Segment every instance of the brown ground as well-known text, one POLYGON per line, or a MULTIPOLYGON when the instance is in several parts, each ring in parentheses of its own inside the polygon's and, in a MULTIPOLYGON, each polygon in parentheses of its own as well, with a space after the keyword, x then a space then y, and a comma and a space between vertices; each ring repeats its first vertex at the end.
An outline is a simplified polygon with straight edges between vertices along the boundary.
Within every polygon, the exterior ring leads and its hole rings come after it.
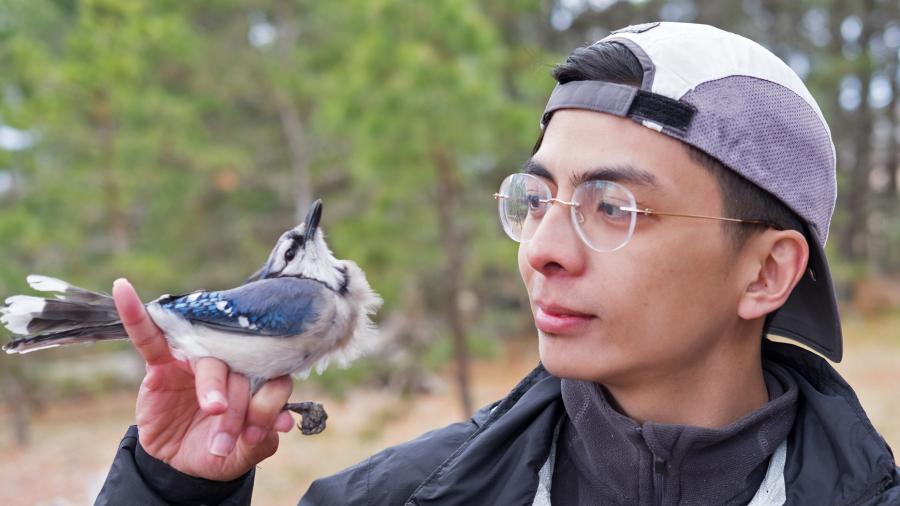
MULTIPOLYGON (((34 443, 25 450, 12 447, 9 431, 0 429, 0 505, 70 505, 91 504, 107 472, 118 442, 133 417, 133 393, 115 393, 100 398, 69 402, 45 410, 33 420, 34 443)), ((460 411, 453 395, 452 385, 449 381, 443 391, 407 400, 398 398, 386 392, 360 391, 353 393, 341 402, 320 397, 315 399, 325 404, 330 416, 328 429, 322 435, 305 437, 296 432, 284 436, 278 453, 259 467, 253 501, 257 505, 294 504, 313 479, 329 474, 361 460, 381 448, 407 440, 423 432, 458 420, 460 411)), ((893 448, 900 448, 900 397, 896 394, 900 379, 900 320, 899 316, 867 321, 847 319, 845 330, 848 336, 844 362, 837 367, 856 389, 863 405, 875 425, 893 448)), ((474 368, 474 397, 478 406, 504 395, 536 362, 535 346, 511 346, 501 359, 476 364, 474 368)), ((0 428, 9 427, 9 414, 0 410, 0 428)), ((298 388, 294 399, 302 401, 303 393, 298 388)))

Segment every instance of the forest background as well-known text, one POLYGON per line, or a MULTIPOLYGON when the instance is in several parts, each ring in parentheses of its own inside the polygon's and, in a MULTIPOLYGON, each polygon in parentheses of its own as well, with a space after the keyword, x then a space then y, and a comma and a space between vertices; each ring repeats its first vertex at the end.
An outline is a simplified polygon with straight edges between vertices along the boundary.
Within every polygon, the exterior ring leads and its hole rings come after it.
MULTIPOLYGON (((218 289, 234 286, 261 265, 278 235, 302 219, 312 198, 324 199, 323 227, 337 256, 355 259, 387 302, 377 318, 382 329, 378 353, 345 370, 331 370, 298 389, 327 398, 357 415, 363 450, 377 450, 389 425, 403 426, 404 408, 433 401, 446 415, 434 423, 457 419, 510 387, 536 360, 533 326, 515 266, 516 245, 502 234, 491 195, 506 174, 519 170, 536 138, 538 117, 554 83, 548 72, 573 49, 628 24, 662 20, 708 23, 747 36, 778 54, 807 82, 831 126, 837 151, 839 198, 827 249, 844 315, 851 383, 859 373, 864 404, 888 439, 900 443, 900 407, 880 390, 896 384, 900 351, 900 4, 894 0, 672 0, 349 0, 334 2, 303 0, 0 0, 0 296, 30 292, 23 279, 32 272, 52 275, 91 289, 108 291, 114 278, 128 276, 146 299, 199 288, 218 289), (378 415, 351 409, 351 398, 362 407, 375 398, 403 403, 378 415)), ((144 370, 126 343, 0 358, 0 421, 0 455, 20 457, 18 470, 45 469, 46 430, 57 423, 96 425, 99 413, 129 405, 144 370), (65 412, 80 412, 81 421, 65 418, 65 412)), ((23 478, 9 496, 24 503, 80 500, 80 491, 36 485, 23 478)), ((107 463, 128 416, 116 411, 123 421, 98 461, 107 463)), ((392 434, 399 441, 435 425, 413 426, 392 434)), ((361 457, 351 451, 335 470, 361 457)), ((302 492, 304 481, 284 491, 302 492)))

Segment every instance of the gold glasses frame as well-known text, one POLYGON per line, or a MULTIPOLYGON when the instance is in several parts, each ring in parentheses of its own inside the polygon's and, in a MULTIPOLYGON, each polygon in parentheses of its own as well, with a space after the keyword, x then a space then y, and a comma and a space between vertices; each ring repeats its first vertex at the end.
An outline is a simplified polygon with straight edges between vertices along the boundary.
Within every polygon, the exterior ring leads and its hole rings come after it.
MULTIPOLYGON (((636 206, 616 206, 619 210, 637 215, 652 216, 650 215, 723 221, 727 222, 752 225, 762 226, 780 229, 777 225, 761 220, 750 220, 726 217, 660 211, 650 208, 641 208, 636 206)), ((581 225, 584 221, 584 215, 578 211, 579 203, 574 201, 569 202, 555 197, 545 199, 537 199, 540 204, 559 204, 573 209, 572 217, 581 225)), ((633 233, 633 225, 623 243, 617 247, 609 250, 600 250, 590 244, 585 237, 581 237, 591 249, 602 252, 614 251, 624 246, 630 240, 633 233)), ((511 196, 496 192, 491 196, 498 201, 511 198, 511 196)), ((633 194, 626 187, 612 181, 603 181, 619 186, 631 196, 631 201, 634 202, 633 194)), ((538 179, 534 175, 524 173, 515 173, 506 178, 519 174, 538 179)), ((507 230, 507 235, 517 242, 526 242, 515 238, 507 230)), ((596 181, 589 181, 581 184, 592 183, 596 181)), ((579 230, 579 235, 583 234, 579 230)))

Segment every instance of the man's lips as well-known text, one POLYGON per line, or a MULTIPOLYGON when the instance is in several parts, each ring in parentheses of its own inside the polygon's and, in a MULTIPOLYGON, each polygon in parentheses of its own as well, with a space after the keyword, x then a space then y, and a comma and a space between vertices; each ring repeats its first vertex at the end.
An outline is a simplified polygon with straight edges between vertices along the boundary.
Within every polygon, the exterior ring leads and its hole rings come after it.
POLYGON ((594 315, 567 308, 559 305, 547 303, 535 302, 535 323, 537 328, 545 333, 556 334, 570 332, 578 330, 595 318, 594 315))

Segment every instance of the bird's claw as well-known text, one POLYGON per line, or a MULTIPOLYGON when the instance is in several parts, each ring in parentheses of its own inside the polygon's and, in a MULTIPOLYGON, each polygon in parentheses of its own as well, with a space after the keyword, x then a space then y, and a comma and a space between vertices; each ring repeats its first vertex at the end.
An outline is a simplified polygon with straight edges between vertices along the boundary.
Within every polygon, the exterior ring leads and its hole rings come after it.
POLYGON ((289 403, 285 404, 284 409, 301 415, 301 420, 298 427, 304 435, 313 435, 322 432, 326 427, 327 414, 322 404, 308 401, 297 403, 289 403))

